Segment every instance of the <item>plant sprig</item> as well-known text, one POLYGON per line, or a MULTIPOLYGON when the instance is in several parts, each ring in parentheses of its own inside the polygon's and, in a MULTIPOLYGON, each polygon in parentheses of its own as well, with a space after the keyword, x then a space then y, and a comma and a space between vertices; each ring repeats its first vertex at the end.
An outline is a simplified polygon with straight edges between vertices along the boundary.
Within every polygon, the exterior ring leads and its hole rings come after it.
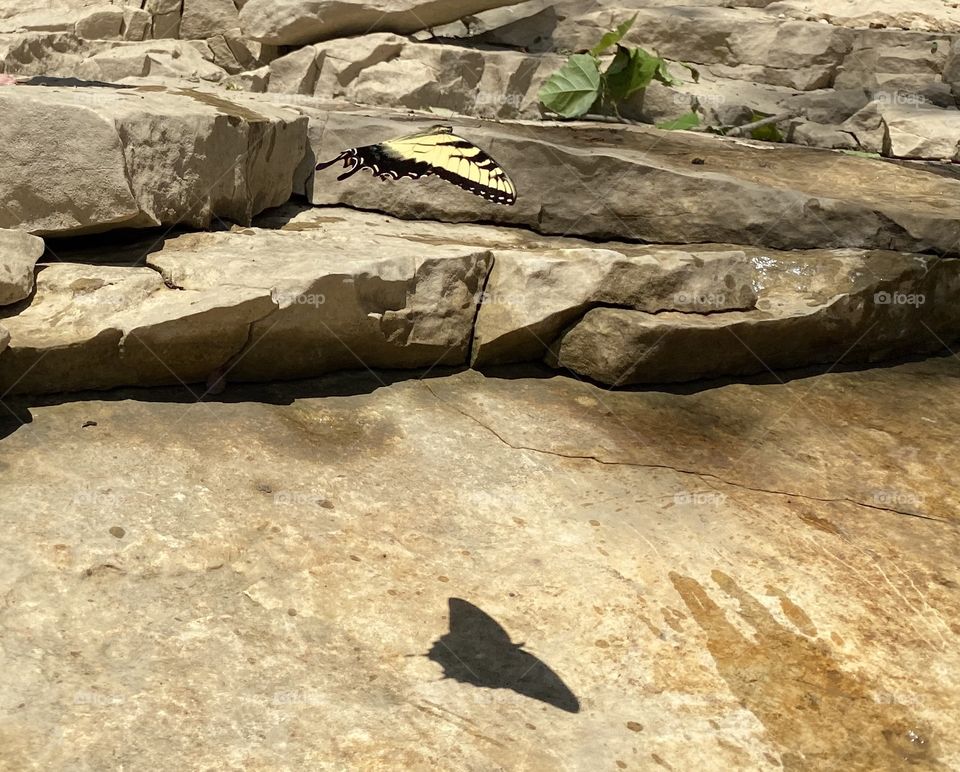
MULTIPOLYGON (((634 25, 635 16, 607 32, 595 46, 585 53, 573 54, 561 69, 548 78, 538 95, 541 102, 548 110, 567 118, 578 118, 590 113, 606 114, 606 108, 610 108, 619 117, 619 106, 635 94, 644 90, 655 80, 668 85, 676 85, 680 82, 670 74, 666 60, 641 48, 624 46, 620 43, 634 25), (600 58, 614 45, 617 50, 604 71, 600 58)), ((674 122, 685 127, 696 126, 699 120, 694 112, 674 122)), ((685 65, 697 81, 699 74, 694 68, 685 65)))

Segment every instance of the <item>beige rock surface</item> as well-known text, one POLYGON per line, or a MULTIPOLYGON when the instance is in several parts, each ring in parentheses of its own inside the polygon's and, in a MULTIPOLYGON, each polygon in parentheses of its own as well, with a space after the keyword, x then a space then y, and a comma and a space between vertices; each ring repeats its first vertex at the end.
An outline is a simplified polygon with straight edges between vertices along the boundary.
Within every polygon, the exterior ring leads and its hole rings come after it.
POLYGON ((34 266, 44 251, 44 244, 42 239, 17 230, 0 229, 0 306, 17 302, 29 296, 34 287, 34 266))
POLYGON ((686 380, 769 372, 787 367, 872 361, 943 351, 960 336, 960 315, 955 314, 953 299, 960 290, 960 261, 926 256, 838 251, 831 255, 808 253, 756 256, 758 270, 765 278, 755 312, 716 313, 700 316, 671 313, 657 314, 613 308, 591 309, 553 345, 549 362, 605 383, 616 385, 686 380))
POLYGON ((0 390, 33 393, 138 384, 205 383, 212 389, 219 379, 269 381, 366 366, 408 368, 461 364, 467 360, 480 294, 492 258, 486 248, 453 244, 433 246, 388 235, 357 240, 345 222, 337 233, 321 230, 276 232, 242 228, 233 233, 189 234, 168 240, 148 257, 150 267, 123 266, 141 260, 148 250, 162 245, 154 238, 133 244, 122 254, 95 249, 81 254, 60 253, 60 262, 45 267, 39 274, 37 292, 29 307, 3 321, 13 339, 0 364, 0 390))
POLYGON ((290 197, 294 171, 305 155, 306 119, 268 102, 256 107, 240 106, 219 95, 192 90, 155 87, 122 90, 103 88, 80 89, 15 86, 0 88, 0 107, 10 119, 0 127, 0 136, 7 150, 0 162, 0 192, 6 205, 0 212, 0 227, 14 227, 40 234, 64 234, 127 227, 185 224, 203 228, 216 218, 245 222, 255 213, 284 202, 290 197), (35 128, 27 134, 19 128, 25 124, 35 128))
POLYGON ((652 314, 670 310, 694 314, 754 308, 757 298, 755 286, 757 276, 754 264, 743 251, 696 252, 670 248, 638 250, 629 255, 610 249, 555 249, 545 250, 492 250, 494 261, 477 318, 472 363, 478 365, 538 360, 565 328, 594 306, 609 306, 639 310, 652 314))
POLYGON ((484 378, 474 373, 389 384, 350 378, 230 393, 228 401, 193 404, 181 393, 129 392, 72 402, 17 404, 0 447, 3 668, 0 762, 7 768, 89 766, 362 768, 563 770, 673 767, 868 769, 956 767, 960 762, 954 685, 959 668, 956 524, 905 516, 902 511, 953 519, 958 503, 947 472, 956 466, 956 361, 947 359, 888 369, 807 377, 784 384, 733 385, 692 394, 608 392, 568 378, 484 378), (530 655, 550 668, 575 697, 578 713, 549 704, 551 677, 530 655), (489 617, 458 618, 451 633, 448 599, 463 598, 489 617))
POLYGON ((952 299, 960 289, 958 260, 899 253, 828 249, 786 253, 734 245, 660 246, 610 242, 603 247, 574 239, 540 236, 521 229, 406 221, 344 209, 287 206, 263 215, 254 228, 162 238, 156 236, 56 251, 57 261, 40 270, 37 291, 28 306, 11 311, 3 323, 13 337, 0 359, 0 391, 31 393, 184 382, 219 390, 223 382, 272 381, 367 367, 403 369, 542 361, 607 384, 675 382, 826 364, 869 362, 942 350, 960 338, 960 316, 952 299))
POLYGON ((884 105, 881 109, 882 120, 886 130, 884 149, 884 154, 892 157, 941 160, 960 162, 960 111, 946 111, 927 106, 884 105))
MULTIPOLYGON (((428 217, 448 221, 486 221, 522 225, 547 233, 671 243, 725 242, 783 248, 857 247, 952 251, 960 237, 960 215, 950 201, 960 194, 960 181, 879 161, 809 149, 651 129, 591 123, 504 123, 462 127, 461 132, 484 148, 509 172, 519 191, 516 207, 504 207, 485 203, 436 179, 381 182, 365 172, 339 183, 334 167, 305 179, 305 191, 312 204, 346 204, 363 209, 375 209, 406 218, 428 217)), ((299 109, 311 117, 310 144, 316 160, 332 159, 348 147, 369 144, 427 128, 440 121, 357 109, 330 111, 300 104, 299 109)))
POLYGON ((892 0, 856 0, 852 2, 838 3, 827 0, 782 0, 766 6, 771 14, 783 14, 790 18, 809 20, 823 20, 835 25, 855 28, 878 27, 890 27, 913 30, 960 33, 960 9, 953 5, 939 0, 915 0, 907 4, 892 0))
POLYGON ((240 18, 244 33, 251 38, 278 45, 301 45, 332 38, 383 31, 407 34, 433 26, 447 23, 471 14, 501 6, 512 5, 514 0, 248 0, 241 9, 240 18))

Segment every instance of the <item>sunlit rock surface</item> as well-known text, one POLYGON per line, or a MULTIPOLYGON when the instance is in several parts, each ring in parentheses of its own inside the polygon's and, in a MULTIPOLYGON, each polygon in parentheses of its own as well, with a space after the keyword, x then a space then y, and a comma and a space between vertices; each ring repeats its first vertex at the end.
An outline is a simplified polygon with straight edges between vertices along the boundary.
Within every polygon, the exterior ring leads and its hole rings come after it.
POLYGON ((137 391, 67 400, 12 402, 0 441, 0 494, 3 667, 0 765, 10 768, 89 766, 367 768, 525 768, 540 770, 690 768, 945 769, 960 764, 954 685, 960 672, 957 505, 957 362, 950 358, 895 367, 677 392, 610 392, 566 377, 470 374, 393 382, 380 374, 226 392, 222 399, 196 404, 188 392, 137 391))
POLYGON ((243 223, 265 208, 285 203, 291 195, 294 173, 305 153, 306 119, 271 103, 240 106, 213 93, 186 88, 145 87, 118 89, 102 87, 70 88, 16 85, 0 87, 0 108, 9 117, 0 127, 5 152, 0 160, 0 191, 5 205, 0 210, 0 226, 30 231, 42 235, 63 235, 117 228, 183 224, 204 228, 219 217, 243 223))

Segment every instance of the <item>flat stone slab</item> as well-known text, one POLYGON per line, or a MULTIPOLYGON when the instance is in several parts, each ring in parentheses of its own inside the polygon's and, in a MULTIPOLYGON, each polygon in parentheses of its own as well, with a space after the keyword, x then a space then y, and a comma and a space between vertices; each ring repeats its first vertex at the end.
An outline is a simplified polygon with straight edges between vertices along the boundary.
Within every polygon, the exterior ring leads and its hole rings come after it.
POLYGON ((184 391, 128 391, 75 401, 13 402, 0 423, 0 571, 2 652, 0 767, 88 767, 377 769, 695 769, 707 759, 718 768, 940 769, 960 766, 955 684, 960 677, 957 494, 948 472, 957 467, 957 362, 945 359, 896 367, 686 393, 615 393, 564 377, 486 378, 476 373, 409 381, 345 378, 228 392, 224 401, 194 403, 184 391))
POLYGON ((0 159, 0 227, 25 230, 40 235, 80 234, 119 228, 184 225, 205 228, 217 219, 247 222, 256 213, 289 200, 294 173, 305 153, 306 119, 267 101, 258 107, 234 104, 225 91, 220 94, 194 89, 157 86, 118 89, 98 87, 71 88, 16 85, 0 87, 0 109, 7 118, 0 127, 0 140, 6 150, 0 159))
MULTIPOLYGON (((381 211, 404 218, 522 225, 542 233, 676 244, 720 242, 788 249, 855 247, 955 253, 960 239, 960 181, 924 170, 832 151, 645 128, 592 123, 510 122, 471 122, 457 131, 489 152, 511 176, 518 188, 518 201, 512 208, 489 203, 436 178, 382 182, 364 171, 341 183, 335 179, 341 170, 333 167, 304 178, 304 190, 312 204, 342 204, 381 211)), ((342 110, 330 111, 301 104, 298 108, 311 116, 310 143, 315 161, 331 160, 346 148, 371 144, 429 128, 437 118, 342 110)))
POLYGON ((341 370, 470 365, 478 367, 540 361, 610 385, 675 382, 768 372, 812 365, 878 361, 945 351, 960 335, 960 311, 953 299, 960 290, 960 260, 879 250, 814 250, 787 252, 726 244, 660 246, 540 236, 524 229, 400 220, 373 213, 292 205, 265 213, 252 228, 235 226, 229 231, 78 241, 56 249, 55 260, 39 269, 35 294, 2 315, 11 340, 0 356, 0 393, 45 393, 135 385, 204 384, 200 391, 219 391, 225 381, 245 382, 310 377, 341 370))

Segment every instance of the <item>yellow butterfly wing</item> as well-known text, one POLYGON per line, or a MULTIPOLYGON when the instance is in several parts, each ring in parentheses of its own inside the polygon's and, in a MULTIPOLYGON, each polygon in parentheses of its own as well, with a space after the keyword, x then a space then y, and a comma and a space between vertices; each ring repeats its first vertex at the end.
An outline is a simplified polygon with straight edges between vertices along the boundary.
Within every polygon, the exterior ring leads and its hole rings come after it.
POLYGON ((437 126, 428 131, 405 136, 373 145, 349 149, 331 161, 317 165, 317 169, 326 168, 341 159, 350 169, 337 179, 345 179, 363 168, 368 168, 381 179, 418 178, 425 176, 437 176, 489 201, 512 206, 517 198, 516 187, 502 167, 485 152, 467 140, 453 133, 450 126, 437 126))

